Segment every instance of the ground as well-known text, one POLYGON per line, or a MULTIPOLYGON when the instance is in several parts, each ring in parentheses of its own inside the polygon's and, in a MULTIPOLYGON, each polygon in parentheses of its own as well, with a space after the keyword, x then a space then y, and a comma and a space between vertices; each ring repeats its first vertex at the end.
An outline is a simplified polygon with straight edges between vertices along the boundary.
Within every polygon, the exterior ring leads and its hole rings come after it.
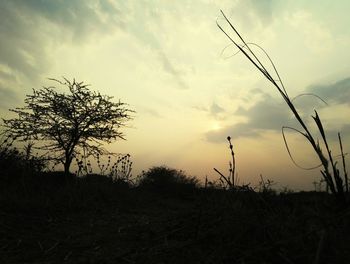
POLYGON ((0 263, 350 263, 350 210, 336 202, 332 196, 324 193, 290 193, 278 195, 274 193, 238 192, 200 188, 184 191, 177 188, 165 191, 150 189, 134 188, 119 184, 112 184, 104 181, 94 182, 72 180, 53 183, 49 180, 39 180, 33 182, 21 182, 1 186, 0 199, 0 263))

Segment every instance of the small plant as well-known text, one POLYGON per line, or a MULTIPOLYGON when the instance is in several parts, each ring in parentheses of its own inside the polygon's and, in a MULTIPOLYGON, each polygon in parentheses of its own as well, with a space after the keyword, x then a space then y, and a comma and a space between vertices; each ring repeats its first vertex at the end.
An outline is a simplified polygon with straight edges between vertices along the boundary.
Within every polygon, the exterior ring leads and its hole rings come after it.
POLYGON ((221 31, 225 34, 230 41, 239 51, 243 53, 248 60, 258 69, 268 81, 270 81, 280 94, 286 103, 296 119, 302 128, 301 130, 291 127, 282 127, 282 133, 287 151, 293 162, 297 165, 291 155, 287 141, 284 134, 285 130, 291 130, 297 132, 307 139, 320 160, 320 165, 322 168, 321 173, 330 190, 337 198, 340 203, 347 203, 347 194, 349 193, 348 180, 345 163, 345 155, 343 151, 342 143, 340 133, 338 133, 339 142, 343 166, 343 178, 341 177, 334 154, 331 152, 322 122, 317 111, 315 109, 315 115, 312 117, 316 125, 321 136, 321 142, 323 142, 323 150, 320 144, 320 140, 314 136, 294 105, 285 88, 278 72, 273 62, 265 50, 258 45, 253 43, 248 43, 245 41, 222 11, 221 12, 225 20, 233 31, 234 37, 233 37, 226 31, 222 27, 217 21, 217 25, 221 31), (262 50, 271 64, 277 79, 268 71, 266 67, 252 50, 249 46, 255 46, 262 50), (238 41, 233 39, 238 37, 238 41))
POLYGON ((231 142, 231 138, 229 135, 227 138, 229 145, 231 156, 231 160, 229 163, 229 173, 227 177, 217 169, 215 167, 214 169, 220 176, 220 178, 219 179, 222 185, 225 189, 234 189, 237 184, 237 176, 235 179, 235 172, 236 168, 235 159, 235 155, 233 150, 233 146, 231 142))
POLYGON ((277 192, 271 187, 276 184, 273 180, 267 179, 265 180, 262 175, 261 173, 260 175, 259 188, 259 192, 265 194, 274 194, 277 192))
MULTIPOLYGON (((96 166, 99 170, 98 175, 107 177, 111 178, 113 182, 120 182, 122 181, 128 183, 134 184, 134 180, 132 178, 132 167, 133 163, 130 158, 130 154, 123 155, 117 155, 113 157, 117 159, 113 164, 112 161, 112 155, 108 155, 106 164, 103 161, 101 155, 96 155, 96 166)), ((76 174, 78 176, 85 176, 93 174, 93 170, 92 166, 91 161, 86 159, 86 157, 82 156, 80 158, 76 158, 76 163, 77 167, 76 174)))
POLYGON ((111 167, 108 175, 115 181, 122 181, 134 184, 134 180, 132 178, 132 167, 133 163, 130 158, 130 154, 126 154, 118 158, 117 160, 111 167))

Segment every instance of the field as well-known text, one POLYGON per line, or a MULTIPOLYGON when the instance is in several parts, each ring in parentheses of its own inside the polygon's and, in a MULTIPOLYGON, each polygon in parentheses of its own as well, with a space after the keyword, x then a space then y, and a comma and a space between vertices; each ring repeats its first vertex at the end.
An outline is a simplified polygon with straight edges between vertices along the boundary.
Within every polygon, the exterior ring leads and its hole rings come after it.
POLYGON ((350 263, 350 211, 345 207, 338 205, 330 194, 313 192, 277 194, 273 192, 233 191, 211 188, 194 188, 184 189, 179 186, 166 186, 159 188, 133 187, 124 183, 112 182, 101 176, 63 180, 62 175, 43 175, 27 179, 20 179, 0 185, 0 263, 350 263))

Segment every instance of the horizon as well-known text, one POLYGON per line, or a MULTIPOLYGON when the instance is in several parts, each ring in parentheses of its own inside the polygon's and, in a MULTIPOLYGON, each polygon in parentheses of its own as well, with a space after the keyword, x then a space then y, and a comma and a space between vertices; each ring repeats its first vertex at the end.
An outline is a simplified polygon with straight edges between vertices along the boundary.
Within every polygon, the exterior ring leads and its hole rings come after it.
MULTIPOLYGON (((319 170, 302 170, 293 164, 284 145, 281 130, 282 126, 296 126, 289 109, 276 90, 249 62, 242 54, 233 55, 236 51, 216 25, 216 21, 222 22, 221 8, 236 27, 245 40, 260 45, 274 61, 288 92, 292 98, 302 94, 314 94, 326 101, 326 105, 315 97, 300 96, 294 102, 309 125, 313 123, 311 117, 314 107, 318 110, 326 128, 335 155, 339 153, 336 132, 342 132, 345 153, 350 151, 350 64, 350 54, 346 51, 350 43, 349 19, 347 12, 350 7, 349 1, 337 1, 337 5, 329 1, 256 1, 223 1, 220 5, 213 1, 184 1, 173 3, 126 1, 122 3, 113 0, 95 1, 42 2, 44 1, 4 1, 0 2, 1 12, 0 71, 1 117, 8 117, 8 109, 23 106, 25 95, 31 94, 32 88, 53 85, 48 79, 65 77, 90 84, 92 89, 126 103, 136 112, 130 128, 122 128, 127 140, 110 144, 107 149, 114 152, 129 153, 134 164, 134 176, 151 167, 164 165, 181 170, 202 180, 207 176, 212 180, 219 178, 213 167, 226 174, 229 168, 230 153, 227 136, 231 137, 236 158, 237 173, 241 184, 250 182, 254 186, 260 181, 260 176, 296 190, 310 190, 314 188, 312 182, 321 178, 319 170)), ((317 165, 317 160, 306 142, 294 133, 287 133, 288 142, 294 158, 300 165, 309 166, 317 165)))

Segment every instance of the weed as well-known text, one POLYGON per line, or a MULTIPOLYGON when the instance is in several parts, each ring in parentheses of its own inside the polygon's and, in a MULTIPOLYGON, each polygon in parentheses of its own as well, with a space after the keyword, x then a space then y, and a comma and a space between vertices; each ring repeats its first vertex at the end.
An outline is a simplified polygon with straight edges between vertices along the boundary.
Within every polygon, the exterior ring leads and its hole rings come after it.
POLYGON ((321 142, 323 142, 323 146, 325 153, 320 144, 320 140, 313 135, 312 134, 309 128, 295 107, 285 88, 275 65, 265 50, 255 43, 247 43, 238 32, 223 12, 222 10, 221 12, 225 20, 233 31, 235 37, 231 37, 229 33, 223 29, 221 25, 217 22, 218 27, 223 32, 239 51, 241 51, 246 57, 278 91, 286 103, 303 130, 299 130, 295 128, 286 126, 282 128, 282 133, 287 151, 293 162, 297 165, 293 159, 285 136, 285 130, 291 130, 300 134, 306 138, 319 158, 322 168, 321 173, 331 191, 337 198, 339 202, 346 204, 347 200, 346 194, 349 192, 347 174, 345 167, 345 163, 340 134, 338 134, 344 171, 344 177, 342 178, 337 167, 337 163, 330 149, 324 127, 317 111, 315 109, 315 115, 312 117, 316 125, 321 136, 321 142), (277 77, 277 81, 252 50, 249 46, 253 46, 257 47, 263 51, 270 62, 277 77), (238 37, 238 41, 233 39, 238 37))
MULTIPOLYGON (((105 176, 109 178, 114 182, 124 182, 130 184, 134 184, 134 180, 132 177, 132 168, 133 162, 131 161, 130 154, 123 155, 118 155, 113 157, 117 160, 112 164, 112 156, 110 155, 107 156, 107 161, 103 163, 103 158, 100 154, 96 156, 96 166, 99 170, 98 175, 105 176)), ((87 158, 83 156, 75 158, 76 163, 77 167, 76 174, 78 176, 85 176, 94 174, 93 171, 91 160, 87 160, 87 158)))
POLYGON ((231 160, 229 163, 229 174, 227 177, 217 169, 215 167, 214 169, 220 176, 219 181, 220 179, 221 185, 222 185, 224 189, 234 189, 237 184, 237 177, 235 178, 236 163, 235 162, 235 154, 233 150, 233 146, 231 142, 231 138, 229 135, 227 138, 229 145, 231 156, 231 160))
POLYGON ((270 194, 274 194, 277 192, 271 187, 276 184, 273 180, 267 179, 265 180, 262 175, 261 173, 260 175, 259 188, 259 192, 262 193, 270 194))

